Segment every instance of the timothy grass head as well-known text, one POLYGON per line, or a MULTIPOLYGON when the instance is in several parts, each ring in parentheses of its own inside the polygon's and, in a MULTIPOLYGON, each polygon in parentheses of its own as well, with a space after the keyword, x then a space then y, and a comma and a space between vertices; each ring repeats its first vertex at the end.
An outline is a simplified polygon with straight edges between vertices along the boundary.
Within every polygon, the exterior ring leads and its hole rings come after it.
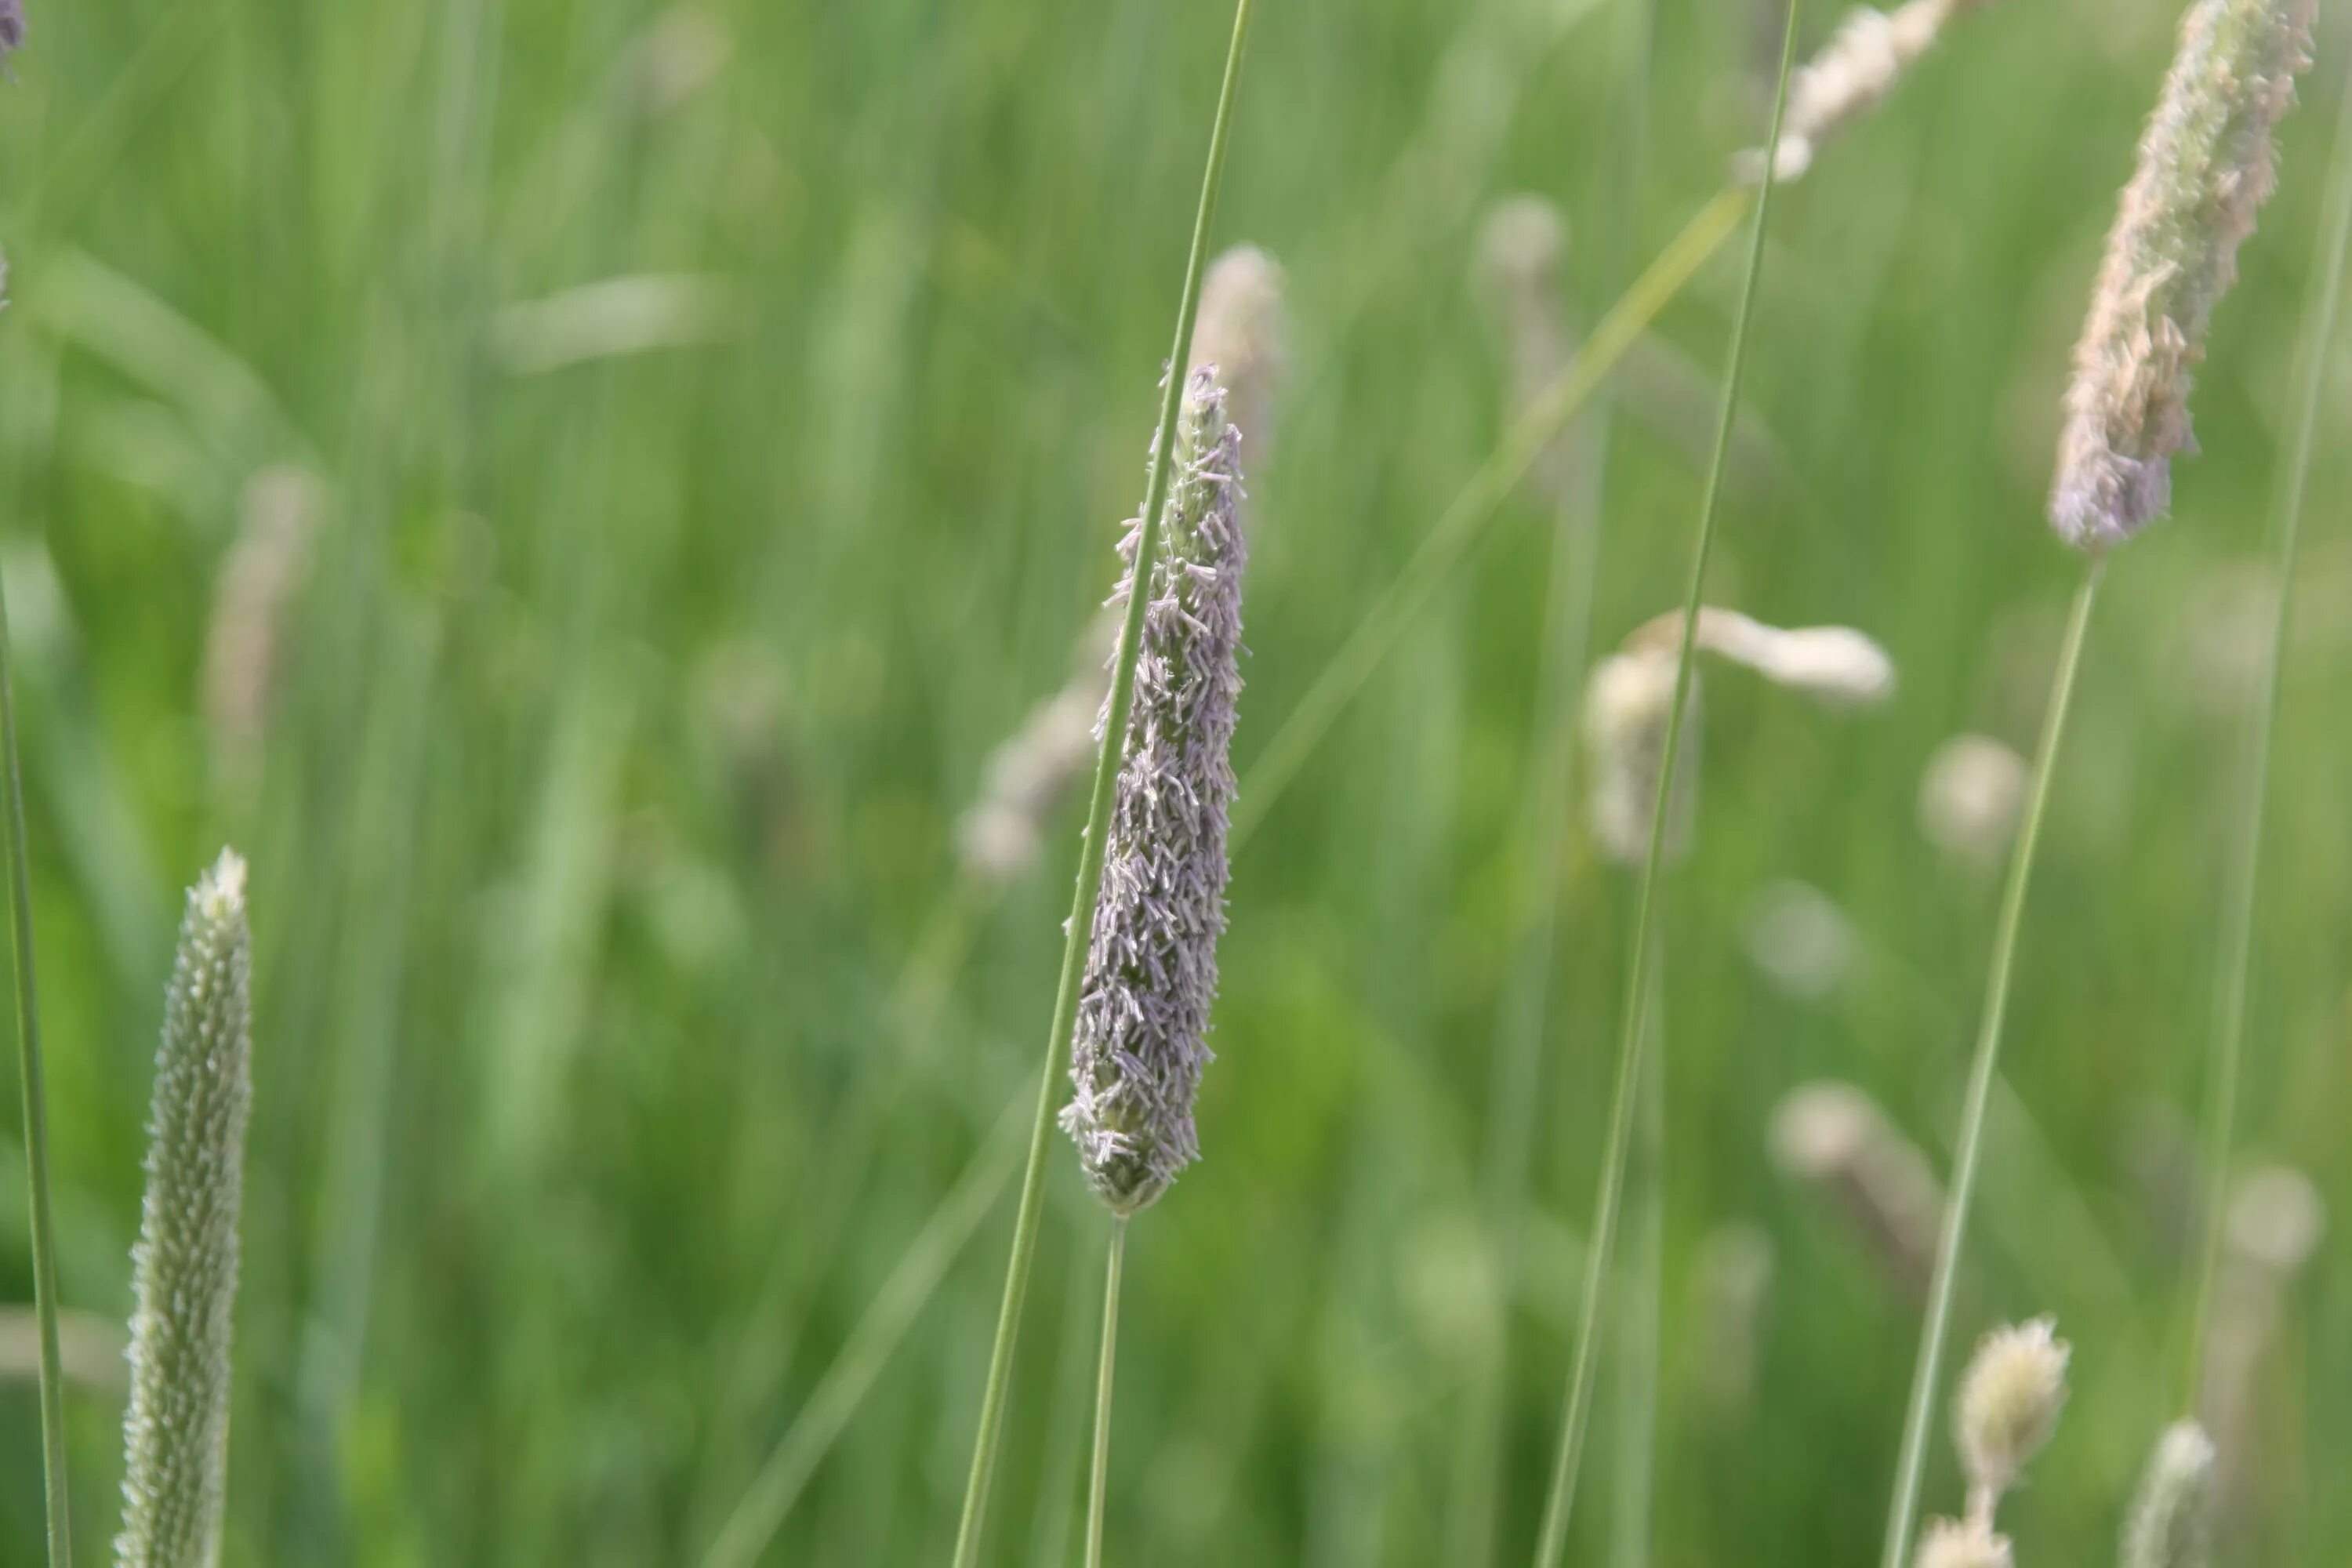
POLYGON ((1240 523, 1240 443, 1215 367, 1202 365, 1188 378, 1163 550, 1148 583, 1124 582, 1115 598, 1147 595, 1132 709, 1125 735, 1108 739, 1121 748, 1101 896, 1095 909, 1072 1048, 1073 1100, 1062 1115, 1092 1188, 1114 1212, 1127 1215, 1151 1203, 1199 1153, 1192 1108, 1210 1052, 1205 1041, 1217 981, 1216 944, 1224 926, 1227 814, 1235 788, 1229 753, 1240 687, 1241 580, 1247 552, 1240 523))
POLYGON ((2049 509, 2052 524, 2068 543, 2101 551, 2128 538, 2169 506, 2171 458, 2194 447, 2187 405, 2215 304, 2236 279, 2236 255, 2275 184, 2273 130, 2294 100, 2294 77, 2309 63, 2315 0, 2197 0, 2183 17, 2177 56, 2139 147, 2137 169, 2123 193, 2074 363, 2049 509))
POLYGON ((157 1060, 142 1227, 133 1256, 136 1299, 131 1349, 131 1394, 125 1418, 125 1508, 116 1554, 121 1568, 206 1568, 216 1560, 226 1483, 233 1308, 237 1283, 245 1133, 250 1100, 249 956, 245 862, 227 849, 188 894, 157 1060))

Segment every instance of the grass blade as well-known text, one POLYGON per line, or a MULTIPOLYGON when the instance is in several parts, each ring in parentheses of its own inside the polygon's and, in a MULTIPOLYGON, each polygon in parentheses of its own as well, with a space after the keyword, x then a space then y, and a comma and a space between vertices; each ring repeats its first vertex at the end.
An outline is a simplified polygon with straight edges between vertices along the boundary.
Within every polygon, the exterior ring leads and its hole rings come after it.
POLYGON ((1994 1083, 2018 935, 2053 775, 2103 563, 2094 557, 2076 595, 2055 671, 2032 775, 2027 808, 2013 850, 1997 926, 1984 1005, 1930 1285, 1927 1316, 1912 1381, 1881 1568, 1903 1568, 1916 1519, 1934 1392, 1947 1337, 1958 1259, 1973 1193, 1987 1111, 1994 1083))
POLYGON ((1087 1568, 1101 1568, 1116 1339, 1125 1245, 1128 1225, 1126 1215, 1114 1220, 1108 1258, 1087 1514, 1086 1558, 1087 1568))
POLYGON ((1535 1568, 1552 1568, 1564 1551, 1595 1378, 1597 1351, 1630 1145, 1646 1030, 1651 939, 1693 668, 1694 646, 1701 595, 1718 522, 1722 487, 1745 366, 1774 183, 1771 173, 1781 136, 1801 0, 1790 0, 1771 123, 1729 353, 1682 615, 1675 680, 1635 912, 1633 948, 1608 1128, 1586 1265, 1582 1308, 1572 1359, 1558 1448, 1538 1536, 1535 1568))
POLYGON ((1632 1207, 1621 1291, 1624 1314, 1623 1340, 1616 1359, 1617 1457, 1609 1559, 1612 1568, 1649 1568, 1654 1554, 1660 1398, 1666 1159, 1664 1110, 1668 1044, 1665 1033, 1664 958, 1651 965, 1648 1030, 1651 1037, 1637 1093, 1635 1142, 1628 1160, 1632 1207))
MULTIPOLYGON (((1575 469, 1550 500, 1555 534, 1519 832, 1533 872, 1528 907, 1513 928, 1518 945, 1500 1014, 1488 1082, 1486 1194, 1497 1307, 1491 1334, 1474 1370, 1451 1485, 1448 1561, 1479 1568, 1491 1560, 1504 1416, 1507 1312, 1521 1275, 1528 1175, 1533 1161, 1538 1082, 1561 914, 1562 855, 1572 808, 1576 730, 1591 644, 1603 525, 1612 406, 1606 395, 1597 398, 1570 447, 1575 469)), ((1637 220, 1645 157, 1654 22, 1653 0, 1630 0, 1623 21, 1624 88, 1615 116, 1626 129, 1618 152, 1612 212, 1618 235, 1630 236, 1637 220)), ((1632 264, 1628 245, 1611 243, 1601 281, 1615 288, 1632 264)))
POLYGON ((67 1459, 45 1081, 35 974, 29 875, 11 662, 4 590, 0 590, 0 747, 6 793, 6 828, 23 1123, 28 1170, 31 1247, 39 1344, 39 1388, 48 1556, 51 1568, 71 1568, 70 1509, 67 1459))

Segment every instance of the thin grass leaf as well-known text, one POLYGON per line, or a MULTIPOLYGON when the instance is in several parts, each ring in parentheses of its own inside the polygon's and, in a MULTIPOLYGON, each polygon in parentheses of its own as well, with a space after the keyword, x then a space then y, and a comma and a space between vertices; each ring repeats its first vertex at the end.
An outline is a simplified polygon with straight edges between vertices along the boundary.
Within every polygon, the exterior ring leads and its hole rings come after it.
POLYGON ((1675 685, 1635 910, 1633 943, 1610 1115, 1586 1262, 1583 1299, 1555 1460, 1534 1559, 1537 1568, 1549 1568, 1562 1560, 1597 1369, 1597 1353, 1642 1068, 1650 990, 1650 952, 1686 706, 1690 692, 1702 591, 1717 529, 1723 479, 1738 404, 1775 183, 1772 173, 1782 132, 1801 0, 1789 0, 1773 112, 1739 299, 1731 336, 1717 429, 1684 601, 1675 685))
POLYGON ((41 1429, 49 1568, 71 1568, 70 1507, 66 1449, 55 1240, 50 1188, 47 1097, 35 972, 29 873, 16 727, 14 674, 4 589, 0 589, 0 763, 6 791, 6 828, 21 1100, 28 1181, 30 1237, 39 1342, 41 1429))
POLYGON ((1996 931, 1983 1010, 1929 1287, 1927 1310, 1911 1386, 1881 1568, 1901 1568, 1909 1552, 1923 1472, 1935 1381, 1948 1328, 1957 1266, 1975 1184, 1990 1100, 1993 1092, 2014 958, 2036 850, 2103 563, 2095 555, 2077 591, 2056 668, 2033 771, 2026 816, 2014 847, 1996 931))

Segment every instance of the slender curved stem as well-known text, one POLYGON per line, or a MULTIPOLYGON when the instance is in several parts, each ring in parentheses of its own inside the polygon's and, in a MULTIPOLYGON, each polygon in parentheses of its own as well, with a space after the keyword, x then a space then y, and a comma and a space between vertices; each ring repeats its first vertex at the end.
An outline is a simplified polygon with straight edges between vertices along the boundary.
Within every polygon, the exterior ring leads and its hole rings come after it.
POLYGON ((1957 1267, 1974 1188, 1988 1106, 1992 1092, 2014 959, 2034 858, 2104 560, 2094 557, 2077 591, 2055 670, 2032 774, 2028 807, 2013 851, 1997 925, 1979 1032, 1975 1050, 1929 1289, 1928 1307, 1911 1386, 1881 1568, 1902 1568, 1912 1541, 1935 1389, 1948 1327, 1957 1267))
MULTIPOLYGON (((1509 1305, 1517 1295, 1547 1024, 1562 910, 1563 853, 1571 816, 1580 678, 1589 659, 1604 521, 1612 405, 1603 382, 1587 411, 1563 433, 1570 470, 1561 478, 1539 474, 1552 513, 1551 561, 1517 835, 1531 871, 1525 903, 1510 928, 1517 945, 1497 1014, 1488 1079, 1485 1184, 1495 1287, 1486 1335, 1472 1367, 1450 1482, 1445 1561, 1458 1568, 1484 1568, 1492 1559, 1505 1420, 1509 1305)), ((1634 261, 1630 242, 1639 208, 1645 163, 1655 0, 1624 0, 1621 100, 1612 120, 1624 128, 1617 147, 1611 236, 1596 274, 1603 289, 1620 289, 1634 261)))
POLYGON ((1612 1568, 1650 1568, 1654 1546, 1660 1392, 1664 1232, 1666 1170, 1664 1108, 1668 1044, 1664 1016, 1664 963, 1663 955, 1651 965, 1649 1035, 1635 1117, 1635 1142, 1628 1160, 1631 1208, 1623 1278, 1620 1285, 1626 1322, 1617 1357, 1615 1488, 1609 1560, 1612 1568))
POLYGON ((1535 1554, 1536 1568, 1553 1568, 1564 1551, 1595 1380, 1597 1352, 1622 1193, 1645 1037, 1651 949, 1668 820, 1692 679, 1695 637, 1703 586, 1717 529, 1723 481, 1744 373, 1769 212, 1801 0, 1789 0, 1780 71, 1742 286, 1733 328, 1716 434, 1684 602, 1675 676, 1646 852, 1642 869, 1608 1130, 1588 1249, 1581 1315, 1571 1363, 1559 1438, 1535 1554))
MULTIPOLYGON (((1042 1453, 1036 1513, 1033 1522, 1028 1560, 1031 1568, 1064 1568, 1068 1560, 1068 1544, 1077 1527, 1077 1489, 1071 1482, 1081 1472, 1087 1433, 1083 1335, 1065 1332, 1061 1337, 1051 1394, 1053 1415, 1042 1453)), ((1062 1321, 1073 1325, 1082 1321, 1085 1301, 1091 1298, 1092 1269, 1083 1249, 1073 1248, 1062 1321)))
POLYGON ((15 707, 13 662, 5 610, 5 594, 0 592, 0 748, 4 748, 7 842, 23 1123, 28 1169, 30 1236, 39 1343, 39 1389, 48 1555, 50 1568, 71 1568, 70 1514, 58 1321, 58 1309, 44 1070, 36 984, 27 850, 15 707))
POLYGON ((1086 1558, 1087 1568, 1100 1568, 1108 1459, 1116 1340, 1128 1217, 1115 1218, 1108 1247, 1088 1500, 1086 1558))
POLYGON ((1748 201, 1748 190, 1728 185, 1701 208, 1601 320, 1582 349, 1506 434, 1498 447, 1466 483, 1397 576, 1339 648, 1244 776, 1233 813, 1228 843, 1237 851, 1259 826, 1325 733, 1538 459, 1652 322, 1733 231, 1748 201))
POLYGON ((2202 1383, 2210 1309, 2225 1230, 2231 1155, 2248 1010, 2251 960, 2266 821, 2268 782, 2280 704, 2280 676, 2288 629, 2288 600, 2297 554, 2302 510, 2345 273, 2348 236, 2352 236, 2352 90, 2345 91, 2328 167, 2327 203, 2298 338, 2296 422, 2273 490, 2270 526, 2273 597, 2271 636, 2259 673, 2246 749, 2240 837, 2230 869, 2215 1028, 2212 1041, 2206 1104, 2207 1183, 2181 1408, 2193 1411, 2202 1383))
POLYGON ((1082 979, 1085 954, 1102 877, 1113 791, 1129 715, 1148 583, 1155 563, 1171 482, 1176 433, 1210 235, 1224 164, 1254 0, 1238 0, 1192 238, 1135 555, 1131 593, 1121 629, 1072 905, 1012 1250, 953 1558, 955 1568, 976 1565, 1014 1350, 1043 1207, 1045 1166, 1057 1084, 1063 1073, 1082 979))

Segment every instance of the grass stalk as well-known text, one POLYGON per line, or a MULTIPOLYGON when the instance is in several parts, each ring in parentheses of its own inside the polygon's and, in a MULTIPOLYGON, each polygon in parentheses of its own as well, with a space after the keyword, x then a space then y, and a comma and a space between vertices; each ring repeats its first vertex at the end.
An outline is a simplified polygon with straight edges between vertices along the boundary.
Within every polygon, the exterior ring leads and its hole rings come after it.
MULTIPOLYGON (((1052 1392, 1052 1421, 1044 1445, 1036 1513, 1033 1524, 1028 1562, 1032 1568, 1066 1568, 1069 1542, 1076 1528, 1077 1482, 1086 1443, 1085 1349, 1081 1334, 1064 1332, 1052 1392)), ((1072 1325, 1079 1321, 1092 1293, 1092 1271, 1084 1249, 1073 1249, 1062 1322, 1072 1325)))
POLYGON ((1625 1317, 1623 1340, 1616 1357, 1616 1469, 1609 1561, 1612 1568, 1649 1568, 1654 1550, 1661 1376, 1664 1246, 1666 1169, 1664 1100, 1667 1075, 1664 956, 1650 966, 1649 1038, 1638 1095, 1634 1145, 1628 1159, 1632 1212, 1621 1290, 1625 1317))
MULTIPOLYGON (((1448 1562, 1480 1568, 1492 1559, 1511 1304, 1516 1299, 1522 1268, 1527 1195, 1537 1121, 1538 1089, 1560 919, 1563 852, 1572 808, 1576 727, 1591 643, 1601 552, 1612 409, 1604 395, 1595 399, 1572 444, 1573 474, 1564 493, 1551 496, 1554 538, 1520 832, 1532 874, 1526 911, 1513 923, 1518 949, 1498 1023, 1488 1086, 1486 1197, 1496 1285, 1490 1339, 1482 1347, 1457 1445, 1450 1505, 1448 1562)), ((1615 236, 1630 237, 1638 216, 1645 156, 1654 24, 1654 0, 1626 0, 1623 96, 1616 118, 1622 126, 1612 205, 1615 236)), ((1616 287, 1631 265, 1630 246, 1614 238, 1601 275, 1605 287, 1616 287)))
POLYGON ((2249 1008, 2249 981, 2267 813, 2269 774, 2281 700, 2281 673, 2288 631, 2288 602, 2297 557, 2302 511, 2341 297, 2352 218, 2352 89, 2343 91, 2327 173, 2326 203, 2297 341, 2295 421, 2273 492, 2268 534, 2273 595, 2270 637, 2257 676, 2252 717, 2247 734, 2238 841, 2230 866, 2205 1110, 2207 1196, 2201 1211, 2199 1260, 2191 1300, 2187 1360, 2179 1409, 2192 1415, 2202 1385, 2212 1299, 2222 1251, 2232 1142, 2249 1008))
MULTIPOLYGON (((1046 1148, 1054 1123, 1054 1102, 1066 1063, 1093 912, 1100 889, 1114 790, 1131 704, 1147 595, 1131 593, 1121 628, 1082 848, 1016 1224, 954 1553, 954 1568, 973 1568, 978 1562, 988 1493, 1002 1427, 1011 1365, 1042 1215, 1046 1148)), ((1151 581, 1171 479, 1176 436, 1211 230, 1225 161, 1254 0, 1237 1, 1190 247, 1131 577, 1139 587, 1151 581)))
POLYGON ((1911 1544, 1936 1388, 1948 1326, 1958 1257, 1974 1189, 1988 1108, 1992 1093, 2018 938, 2051 784, 2104 561, 2095 555, 2076 593, 2053 678, 2032 777, 2027 809, 2014 846, 1996 930, 1979 1032, 1973 1058, 1930 1285, 1927 1314, 1910 1390, 1881 1568, 1902 1568, 1911 1544))
POLYGON ((1101 1568, 1117 1331, 1128 1217, 1116 1216, 1108 1247, 1088 1500, 1086 1557, 1086 1568, 1101 1568))
POLYGON ((14 672, 5 605, 5 591, 0 591, 0 745, 6 793, 6 825, 23 1126, 28 1170, 29 1223, 38 1342, 40 1420, 49 1568, 70 1568, 72 1557, 58 1293, 44 1068, 36 984, 27 847, 16 716, 14 672))
POLYGON ((1552 1568, 1563 1556, 1591 1406, 1599 1344, 1645 1039, 1651 945, 1672 800, 1691 685, 1697 613, 1718 522, 1722 489, 1742 383, 1774 184, 1772 172, 1781 136, 1802 0, 1789 0, 1772 117, 1727 365, 1717 422, 1683 607, 1675 684, 1635 910, 1632 952, 1607 1134, 1588 1247, 1582 1308, 1572 1358, 1556 1458, 1543 1511, 1535 1559, 1536 1568, 1552 1568))
POLYGON ((1731 234, 1750 199, 1747 188, 1729 184, 1700 208, 1603 317, 1580 352, 1510 428, 1318 676, 1242 779, 1228 841, 1236 853, 1254 833, 1323 736, 1540 457, 1656 318, 1731 234))

